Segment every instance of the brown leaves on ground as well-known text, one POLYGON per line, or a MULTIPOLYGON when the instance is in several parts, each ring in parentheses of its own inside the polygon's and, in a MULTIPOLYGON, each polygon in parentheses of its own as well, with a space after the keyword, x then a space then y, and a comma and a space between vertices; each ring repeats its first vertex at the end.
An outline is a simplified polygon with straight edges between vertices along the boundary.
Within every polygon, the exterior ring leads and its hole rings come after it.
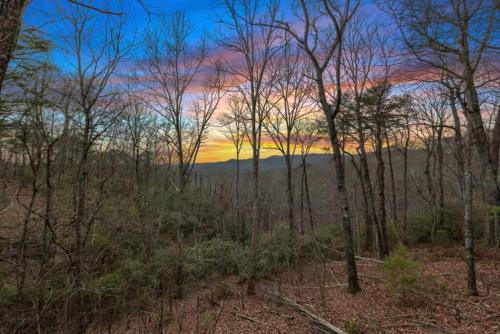
MULTIPOLYGON (((346 292, 344 263, 339 261, 303 266, 280 275, 272 281, 265 281, 260 284, 294 300, 338 327, 349 333, 500 333, 500 260, 495 264, 492 256, 485 254, 477 259, 477 274, 480 297, 469 297, 466 293, 466 270, 460 247, 446 250, 416 249, 412 251, 420 264, 423 290, 415 293, 409 302, 403 303, 396 297, 389 294, 385 287, 380 263, 362 259, 358 260, 358 269, 363 291, 352 296, 346 292)), ((303 316, 288 306, 278 304, 261 293, 250 297, 245 295, 245 286, 232 277, 216 283, 182 301, 174 302, 166 316, 163 327, 163 333, 242 333, 314 333, 313 329, 303 316), (223 293, 216 293, 218 289, 228 290, 223 293)), ((156 316, 143 321, 129 320, 127 325, 113 328, 113 332, 143 333, 156 327, 158 322, 156 316)))

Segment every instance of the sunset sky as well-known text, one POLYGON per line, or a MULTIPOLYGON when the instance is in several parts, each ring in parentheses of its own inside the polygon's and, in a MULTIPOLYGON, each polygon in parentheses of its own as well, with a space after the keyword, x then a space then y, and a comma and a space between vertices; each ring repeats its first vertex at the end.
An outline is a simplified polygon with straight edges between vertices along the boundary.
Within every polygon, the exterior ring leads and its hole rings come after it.
MULTIPOLYGON (((184 11, 193 24, 194 31, 192 35, 193 42, 204 34, 208 34, 208 40, 210 44, 210 56, 214 58, 220 57, 225 58, 234 56, 215 46, 211 37, 219 19, 225 15, 218 0, 146 0, 151 16, 141 6, 138 1, 128 0, 126 1, 99 1, 85 2, 97 7, 124 12, 126 19, 124 30, 124 35, 130 42, 134 42, 139 45, 146 29, 155 26, 159 15, 168 14, 177 11, 184 11)), ((59 37, 64 28, 57 13, 70 4, 64 0, 35 0, 28 8, 25 14, 25 22, 27 26, 37 26, 49 37, 56 46, 51 55, 51 60, 64 71, 72 72, 71 61, 57 45, 61 42, 59 37)), ((224 161, 235 158, 234 148, 231 142, 224 137, 214 120, 207 140, 200 150, 197 161, 202 162, 224 161)), ((271 149, 272 143, 271 138, 264 138, 261 158, 281 154, 277 150, 271 149)), ((120 70, 127 72, 127 66, 132 66, 136 60, 141 58, 143 49, 136 47, 120 70)), ((251 153, 249 145, 245 143, 240 158, 251 158, 251 153)), ((312 153, 325 153, 325 144, 320 144, 312 149, 312 153)), ((222 114, 224 107, 224 102, 217 112, 222 114)))

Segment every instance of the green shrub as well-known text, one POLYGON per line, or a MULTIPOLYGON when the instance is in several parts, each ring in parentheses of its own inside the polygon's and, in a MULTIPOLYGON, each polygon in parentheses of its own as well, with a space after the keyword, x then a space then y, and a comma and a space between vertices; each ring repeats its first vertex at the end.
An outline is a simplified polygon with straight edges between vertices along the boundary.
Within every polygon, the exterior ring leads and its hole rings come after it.
POLYGON ((419 268, 418 263, 414 260, 412 255, 404 245, 398 244, 390 255, 384 259, 383 270, 387 288, 392 293, 400 297, 402 302, 406 303, 411 294, 419 287, 417 277, 419 273, 419 268))
POLYGON ((343 240, 339 237, 343 233, 338 225, 332 225, 330 226, 320 226, 317 230, 315 236, 306 236, 300 240, 300 255, 303 260, 331 260, 339 258, 339 254, 336 248, 343 246, 343 240))

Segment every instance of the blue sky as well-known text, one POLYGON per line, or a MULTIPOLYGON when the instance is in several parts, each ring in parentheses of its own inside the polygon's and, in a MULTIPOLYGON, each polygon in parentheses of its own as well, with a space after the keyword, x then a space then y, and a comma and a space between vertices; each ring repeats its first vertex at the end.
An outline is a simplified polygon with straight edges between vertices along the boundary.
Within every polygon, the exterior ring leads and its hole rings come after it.
MULTIPOLYGON (((218 13, 220 12, 219 0, 144 0, 151 15, 150 16, 137 0, 111 0, 107 1, 99 0, 79 0, 83 3, 90 4, 96 7, 125 12, 126 22, 123 33, 129 38, 140 41, 144 32, 148 26, 154 26, 158 15, 170 14, 176 11, 184 11, 189 19, 193 23, 194 29, 192 36, 193 40, 199 38, 204 32, 209 33, 215 25, 218 13)), ((27 27, 36 27, 44 32, 46 38, 50 39, 57 44, 57 36, 61 34, 61 28, 62 24, 59 13, 61 10, 73 5, 65 0, 32 0, 25 11, 24 22, 27 27)), ((62 68, 67 67, 67 61, 60 49, 56 46, 52 54, 52 61, 62 68)), ((138 47, 135 57, 139 56, 141 51, 138 47)))

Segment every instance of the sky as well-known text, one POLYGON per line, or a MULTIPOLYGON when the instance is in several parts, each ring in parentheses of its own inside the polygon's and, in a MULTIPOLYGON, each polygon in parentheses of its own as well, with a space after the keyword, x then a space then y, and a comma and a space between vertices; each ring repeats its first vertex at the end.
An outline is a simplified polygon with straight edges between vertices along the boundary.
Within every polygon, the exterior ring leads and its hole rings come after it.
MULTIPOLYGON (((197 39, 205 33, 211 34, 216 26, 217 19, 224 15, 219 0, 144 0, 148 10, 144 9, 137 0, 78 0, 82 2, 100 8, 123 12, 127 22, 124 27, 124 36, 139 45, 147 27, 157 25, 157 16, 166 15, 178 11, 184 11, 194 26, 192 38, 197 39)), ((71 6, 67 0, 32 0, 25 13, 24 22, 29 27, 36 27, 43 31, 48 38, 56 45, 51 55, 51 60, 64 71, 71 72, 73 60, 69 58, 62 50, 60 37, 64 32, 64 26, 62 22, 60 13, 71 6)), ((223 161, 235 158, 234 148, 232 144, 216 126, 212 126, 207 140, 201 148, 198 157, 198 162, 208 162, 223 161)), ((265 137, 261 157, 265 157, 280 154, 277 150, 271 149, 272 141, 265 137)), ((142 49, 138 47, 129 57, 128 62, 132 63, 141 56, 142 49)), ((252 153, 247 143, 243 148, 241 158, 250 158, 252 153)), ((324 144, 312 148, 312 153, 325 153, 324 144)), ((224 111, 219 109, 219 113, 224 111)))

